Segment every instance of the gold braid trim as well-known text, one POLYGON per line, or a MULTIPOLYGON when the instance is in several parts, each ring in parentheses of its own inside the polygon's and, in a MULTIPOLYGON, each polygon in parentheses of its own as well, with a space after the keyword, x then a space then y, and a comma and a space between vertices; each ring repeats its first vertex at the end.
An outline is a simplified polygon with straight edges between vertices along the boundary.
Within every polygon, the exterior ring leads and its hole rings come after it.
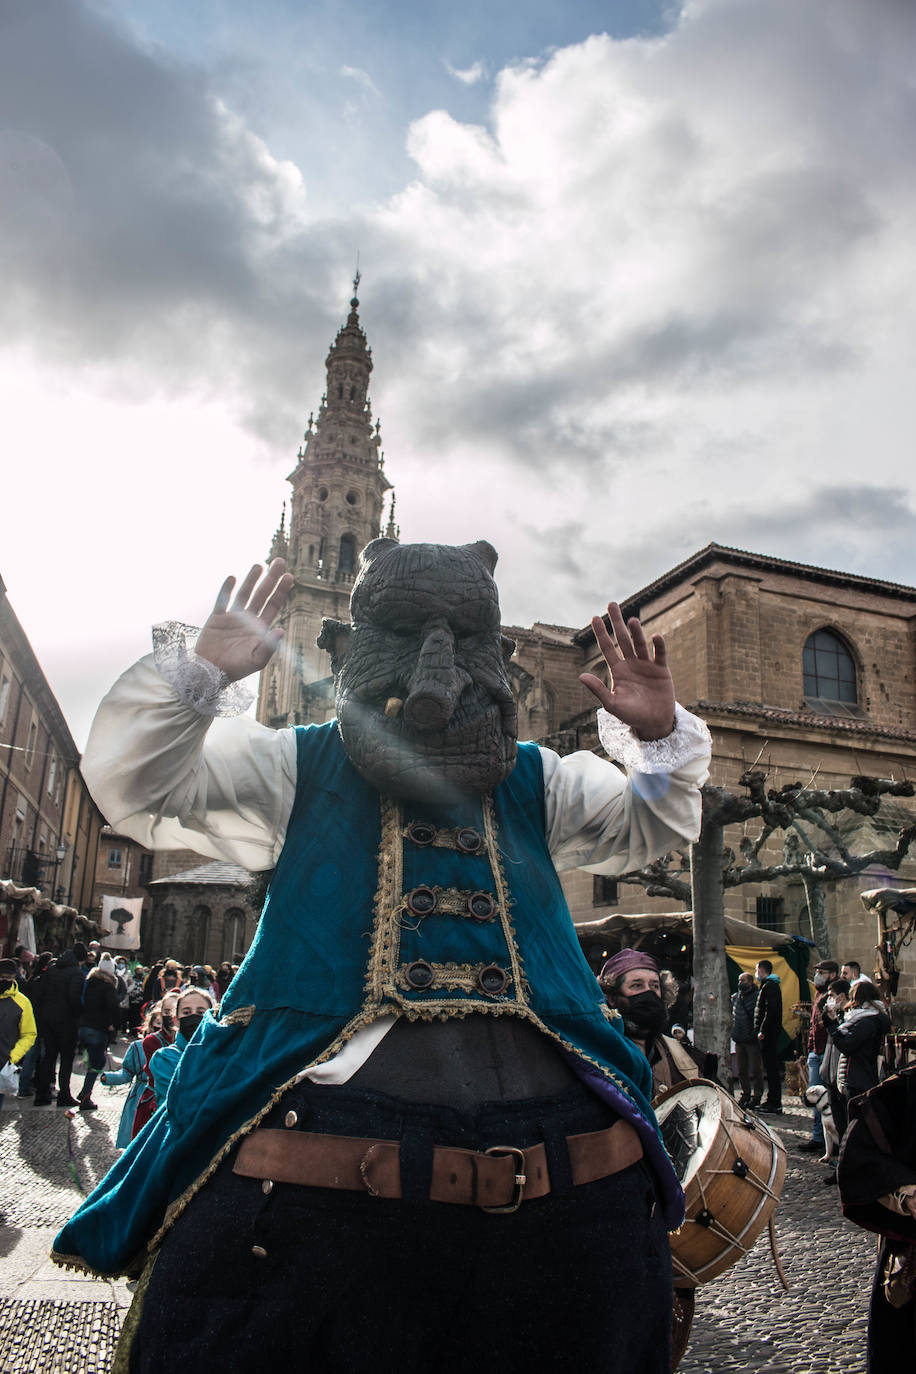
POLYGON ((415 921, 423 921, 435 915, 454 915, 483 924, 492 923, 496 918, 495 912, 496 902, 493 902, 494 914, 481 918, 473 915, 468 906, 469 899, 483 889, 471 889, 443 888, 437 884, 428 888, 436 895, 437 904, 430 912, 415 913, 408 908, 406 893, 399 905, 396 914, 399 923, 409 924, 415 921))
POLYGON ((112 1271, 106 1271, 95 1268, 78 1255, 66 1255, 52 1249, 49 1254, 51 1261, 61 1268, 87 1273, 102 1279, 115 1279, 125 1276, 130 1277, 141 1272, 146 1261, 146 1250, 142 1251, 124 1266, 112 1271))
POLYGON ((400 939, 396 911, 403 903, 402 809, 394 799, 382 796, 380 800, 381 816, 381 835, 378 860, 378 880, 375 901, 370 953, 364 986, 366 995, 363 1010, 364 1015, 371 1006, 378 1007, 391 980, 392 969, 398 958, 400 939))
POLYGON ((482 797, 482 809, 485 839, 497 893, 500 920, 510 957, 515 996, 519 1005, 523 1007, 527 1006, 526 990, 528 986, 524 976, 521 958, 517 947, 514 926, 509 912, 513 904, 503 867, 501 851, 499 846, 492 793, 482 797))
MULTIPOLYGON (((457 836, 461 831, 474 829, 470 827, 456 827, 448 829, 437 829, 434 839, 427 845, 418 845, 417 848, 444 848, 458 852, 469 858, 482 857, 486 856, 486 847, 482 844, 478 850, 462 849, 457 842, 457 836)), ((402 837, 411 840, 415 844, 409 832, 409 827, 404 827, 401 832, 402 837)))
POLYGON ((220 1025, 243 1025, 247 1026, 251 1021, 256 1011, 256 1005, 253 1005, 240 1007, 229 1013, 219 1018, 220 1025))
POLYGON ((131 1352, 139 1327, 142 1316, 144 1302, 151 1275, 158 1256, 158 1252, 149 1257, 140 1278, 117 1342, 110 1374, 130 1374, 130 1364, 131 1352))
MULTIPOLYGON (((494 1002, 506 1000, 506 993, 488 994, 480 986, 477 980, 477 976, 484 964, 459 964, 450 962, 445 964, 435 963, 430 965, 435 975, 435 987, 445 989, 458 989, 468 992, 475 992, 485 997, 490 996, 494 1002)), ((395 981, 398 988, 407 991, 424 991, 415 989, 406 978, 406 969, 410 965, 402 965, 397 972, 395 981)))
POLYGON ((519 1015, 526 1016, 526 1010, 513 1001, 497 1001, 486 1003, 474 1000, 447 999, 425 1002, 421 1004, 401 998, 399 994, 394 994, 392 1000, 398 1010, 398 1015, 408 1021, 418 1021, 431 1022, 438 1019, 444 1022, 450 1019, 463 1019, 473 1015, 519 1015))

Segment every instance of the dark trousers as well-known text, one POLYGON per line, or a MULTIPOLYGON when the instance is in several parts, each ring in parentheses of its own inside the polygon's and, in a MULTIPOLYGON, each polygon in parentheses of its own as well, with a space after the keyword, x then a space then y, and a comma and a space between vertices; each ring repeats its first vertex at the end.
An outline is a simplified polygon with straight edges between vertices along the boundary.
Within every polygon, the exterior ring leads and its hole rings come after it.
POLYGON ((304 1084, 289 1092, 264 1124, 279 1127, 291 1109, 300 1115, 296 1129, 401 1141, 402 1199, 283 1184, 265 1193, 259 1180, 234 1176, 231 1155, 183 1213, 163 1243, 148 1286, 130 1364, 132 1374, 160 1374, 180 1350, 183 1363, 222 1366, 241 1374, 273 1367, 302 1374, 467 1374, 467 1370, 496 1369, 512 1374, 552 1371, 598 1374, 669 1374, 672 1286, 670 1252, 651 1174, 643 1161, 597 1183, 573 1187, 564 1137, 614 1124, 614 1112, 578 1085, 558 1098, 489 1105, 467 1114, 346 1088, 304 1084), (553 1192, 507 1215, 488 1214, 475 1207, 426 1201, 433 1144, 452 1144, 479 1150, 494 1145, 528 1145, 545 1141, 553 1192))
POLYGON ((885 1269, 890 1253, 890 1248, 886 1240, 881 1248, 873 1282, 869 1314, 867 1346, 867 1374, 897 1374, 916 1367, 916 1301, 911 1301, 898 1308, 893 1307, 885 1297, 883 1283, 885 1269))
POLYGON ((736 1055, 739 1081, 743 1097, 759 1102, 762 1096, 763 1086, 763 1064, 759 1042, 736 1042, 736 1055))
POLYGON ((89 1064, 80 1095, 81 1100, 89 1100, 98 1074, 105 1068, 107 1057, 108 1035, 106 1031, 83 1025, 79 1031, 79 1043, 87 1052, 89 1064))
POLYGON ((767 1084, 767 1105, 781 1108, 781 1059, 777 1048, 778 1038, 764 1040, 760 1042, 764 1068, 767 1084))
POLYGON ((42 1023, 41 1034, 44 1044, 44 1055, 35 1074, 36 1098, 42 1099, 50 1096, 56 1063, 59 1055, 58 1094, 62 1099, 70 1097, 70 1082, 77 1043, 77 1025, 42 1023))

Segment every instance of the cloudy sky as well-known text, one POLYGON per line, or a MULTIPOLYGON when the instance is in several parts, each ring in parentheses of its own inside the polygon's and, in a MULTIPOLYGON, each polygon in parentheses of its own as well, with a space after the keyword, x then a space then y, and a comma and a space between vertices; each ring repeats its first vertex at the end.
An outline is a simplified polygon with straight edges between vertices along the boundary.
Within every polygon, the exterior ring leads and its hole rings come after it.
POLYGON ((265 555, 308 413, 318 407, 326 348, 345 317, 357 252, 363 273, 360 311, 377 363, 372 388, 404 539, 489 539, 500 548, 504 619, 581 624, 611 596, 625 596, 710 540, 896 581, 916 582, 914 179, 916 8, 909 0, 485 0, 456 5, 391 0, 0 0, 0 418, 4 498, 0 574, 81 745, 94 703, 118 669, 145 650, 152 620, 202 618, 223 575, 265 555))

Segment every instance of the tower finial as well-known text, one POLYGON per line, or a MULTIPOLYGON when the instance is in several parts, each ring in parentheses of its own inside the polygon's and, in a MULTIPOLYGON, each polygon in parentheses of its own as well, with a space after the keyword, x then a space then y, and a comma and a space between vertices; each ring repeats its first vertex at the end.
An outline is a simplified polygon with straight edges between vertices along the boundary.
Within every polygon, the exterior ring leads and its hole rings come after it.
POLYGON ((353 290, 354 298, 356 298, 359 285, 361 281, 361 274, 359 268, 359 252, 357 252, 356 272, 353 281, 353 290))

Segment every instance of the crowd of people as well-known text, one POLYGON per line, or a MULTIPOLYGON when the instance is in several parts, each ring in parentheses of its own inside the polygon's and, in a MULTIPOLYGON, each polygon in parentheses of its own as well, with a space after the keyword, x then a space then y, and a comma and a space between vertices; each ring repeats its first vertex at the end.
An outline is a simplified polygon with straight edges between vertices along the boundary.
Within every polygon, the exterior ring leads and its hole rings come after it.
POLYGON ((207 1011, 217 1008, 238 966, 183 965, 169 957, 149 966, 103 950, 98 942, 79 943, 57 955, 17 948, 11 958, 0 960, 0 1066, 6 1065, 17 1085, 16 1097, 36 1107, 72 1108, 86 1114, 98 1109, 92 1095, 97 1081, 107 1086, 130 1083, 116 1142, 123 1149, 140 1131, 163 1099, 182 1052, 207 1011), (87 1068, 77 1096, 70 1091, 75 1059, 82 1050, 87 1068), (121 1065, 111 1068, 110 1047, 126 1038, 129 1042, 121 1065))
POLYGON ((821 1105, 815 1106, 811 1137, 799 1145, 800 1150, 819 1154, 831 1167, 823 1182, 829 1186, 837 1183, 836 1167, 840 1143, 848 1127, 850 1101, 876 1087, 880 1079, 880 1058, 892 1023, 879 989, 862 975, 859 963, 851 960, 842 964, 826 958, 815 967, 814 979, 816 994, 812 1005, 807 1056, 809 1099, 817 1098, 821 1105))
MULTIPOLYGON (((117 1131, 116 1146, 125 1150, 161 1105, 185 1048, 208 1012, 216 1012, 236 970, 233 965, 183 965, 170 957, 148 967, 92 945, 77 945, 57 956, 17 949, 13 958, 0 960, 0 1063, 19 1070, 18 1097, 49 1107, 56 1075, 57 1106, 95 1111, 92 1093, 97 1081, 109 1087, 129 1085, 117 1131), (80 1093, 74 1098, 69 1090, 74 1057, 81 1048, 88 1064, 80 1093), (121 1037, 129 1041, 121 1063, 111 1068, 110 1047, 121 1037)), ((685 986, 643 952, 625 949, 606 961, 598 979, 610 1007, 622 1015, 624 1031, 650 1062, 654 1099, 678 1084, 702 1077, 733 1086, 740 1107, 771 1114, 782 1112, 779 1042, 783 1017, 781 986, 770 961, 761 958, 754 972, 742 971, 732 1001, 734 1058, 730 1070, 720 1075, 716 1058, 694 1045, 682 1024, 685 986)), ((807 1045, 808 1103, 813 1109, 811 1134, 797 1149, 817 1154, 830 1168, 823 1182, 836 1185, 839 1148, 850 1122, 850 1103, 856 1098, 852 1118, 861 1117, 863 1096, 880 1083, 882 1052, 891 1021, 879 991, 855 961, 821 960, 816 966, 807 1045)), ((693 1313, 693 1291, 675 1286, 674 1349, 684 1348, 693 1313)), ((900 1282, 901 1262, 885 1243, 883 1268, 900 1282)), ((871 1148, 871 1135, 856 1140, 855 1162, 871 1148)), ((875 1282, 883 1318, 885 1279, 875 1282)), ((884 1203, 890 1207, 896 1195, 890 1185, 884 1203)), ((899 1202, 905 1227, 906 1196, 899 1202)), ((895 1327, 885 1339, 898 1339, 895 1327)))

